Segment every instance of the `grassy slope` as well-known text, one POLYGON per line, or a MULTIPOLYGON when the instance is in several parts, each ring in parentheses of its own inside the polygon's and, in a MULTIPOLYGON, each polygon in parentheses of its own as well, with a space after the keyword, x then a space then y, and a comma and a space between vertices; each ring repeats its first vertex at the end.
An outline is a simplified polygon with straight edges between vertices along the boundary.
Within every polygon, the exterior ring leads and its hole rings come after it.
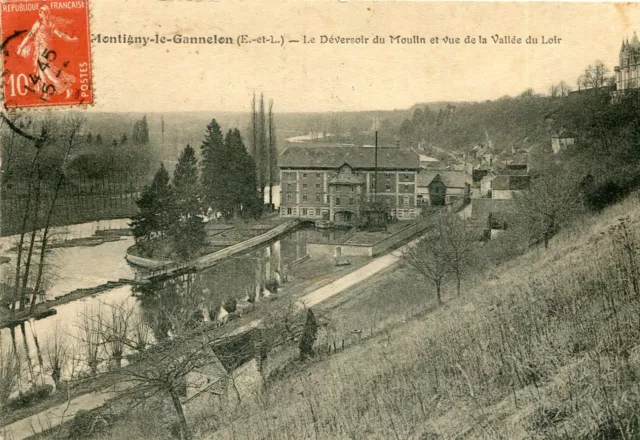
MULTIPOLYGON (((218 414, 219 429, 211 438, 549 438, 638 438, 640 431, 635 414, 640 412, 639 357, 636 346, 640 343, 640 300, 632 286, 638 272, 628 258, 636 253, 636 236, 625 241, 633 253, 612 244, 610 229, 623 214, 630 217, 627 230, 640 233, 638 201, 635 197, 555 237, 550 250, 537 249, 498 268, 461 297, 449 300, 446 305, 336 354, 321 359, 272 384, 254 399, 245 399, 226 419, 218 414)), ((394 300, 388 297, 387 307, 392 311, 394 300)))

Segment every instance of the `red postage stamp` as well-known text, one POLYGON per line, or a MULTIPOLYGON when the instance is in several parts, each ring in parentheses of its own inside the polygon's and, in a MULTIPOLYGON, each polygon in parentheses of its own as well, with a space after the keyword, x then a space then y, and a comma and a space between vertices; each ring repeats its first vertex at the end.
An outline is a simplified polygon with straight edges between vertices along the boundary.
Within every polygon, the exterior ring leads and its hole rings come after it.
POLYGON ((16 108, 91 104, 94 100, 91 59, 91 46, 89 23, 89 5, 87 0, 0 0, 1 9, 0 17, 3 57, 3 87, 5 108, 16 108))

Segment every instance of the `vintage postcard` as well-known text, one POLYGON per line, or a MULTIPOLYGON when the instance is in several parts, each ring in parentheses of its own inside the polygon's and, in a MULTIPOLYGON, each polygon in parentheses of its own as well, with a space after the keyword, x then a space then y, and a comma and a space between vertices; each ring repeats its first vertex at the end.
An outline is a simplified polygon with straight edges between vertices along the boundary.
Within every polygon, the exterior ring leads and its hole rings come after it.
POLYGON ((126 0, 0 0, 2 79, 0 115, 0 440, 45 439, 261 439, 625 439, 640 439, 640 36, 640 6, 635 3, 354 1, 126 0))

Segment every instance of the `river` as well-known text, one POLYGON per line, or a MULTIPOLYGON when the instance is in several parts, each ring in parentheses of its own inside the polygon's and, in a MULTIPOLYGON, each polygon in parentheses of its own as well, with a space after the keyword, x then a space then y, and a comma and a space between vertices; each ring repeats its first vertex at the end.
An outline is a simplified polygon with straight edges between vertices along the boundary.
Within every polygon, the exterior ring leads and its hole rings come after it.
MULTIPOLYGON (((47 351, 61 335, 71 351, 82 360, 86 350, 87 328, 91 330, 99 319, 110 320, 111 310, 125 310, 131 313, 130 320, 143 328, 149 343, 171 335, 171 326, 163 314, 168 311, 179 314, 184 310, 191 310, 191 315, 179 317, 184 321, 195 319, 206 321, 221 319, 229 312, 222 306, 232 297, 240 308, 248 305, 248 300, 271 294, 265 286, 293 270, 289 267, 306 256, 306 242, 322 240, 330 232, 311 229, 299 229, 248 253, 228 259, 212 267, 187 276, 150 286, 119 286, 85 298, 56 307, 57 314, 46 318, 26 322, 23 327, 17 327, 13 333, 7 328, 0 330, 0 344, 5 349, 14 344, 20 352, 28 354, 34 371, 38 371, 38 344, 46 363, 47 351)), ((57 248, 52 250, 47 298, 53 298, 77 289, 91 287, 121 278, 134 279, 136 269, 128 265, 124 257, 127 248, 133 244, 132 237, 122 237, 119 241, 107 242, 96 246, 57 248)), ((86 238, 100 225, 105 230, 105 223, 93 222, 68 228, 66 238, 86 238)), ((69 376, 71 367, 87 371, 89 365, 85 362, 68 363, 64 375, 69 376)), ((127 221, 111 223, 112 228, 119 229, 127 221)), ((4 271, 12 271, 13 265, 9 263, 2 266, 4 271)), ((102 347, 101 360, 109 357, 102 347)), ((15 253, 6 251, 2 254, 15 258, 15 253)), ((107 368, 108 363, 104 360, 99 369, 107 368)))

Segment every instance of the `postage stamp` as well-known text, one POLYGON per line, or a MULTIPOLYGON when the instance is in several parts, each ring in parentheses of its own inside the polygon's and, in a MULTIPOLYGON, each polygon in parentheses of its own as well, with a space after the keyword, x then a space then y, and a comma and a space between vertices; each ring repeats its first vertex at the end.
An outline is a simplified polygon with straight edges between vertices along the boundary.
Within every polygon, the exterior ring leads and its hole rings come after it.
POLYGON ((94 99, 92 76, 89 18, 89 4, 87 0, 52 1, 34 0, 1 0, 0 18, 3 58, 3 84, 4 104, 6 108, 18 108, 91 104, 94 99))

